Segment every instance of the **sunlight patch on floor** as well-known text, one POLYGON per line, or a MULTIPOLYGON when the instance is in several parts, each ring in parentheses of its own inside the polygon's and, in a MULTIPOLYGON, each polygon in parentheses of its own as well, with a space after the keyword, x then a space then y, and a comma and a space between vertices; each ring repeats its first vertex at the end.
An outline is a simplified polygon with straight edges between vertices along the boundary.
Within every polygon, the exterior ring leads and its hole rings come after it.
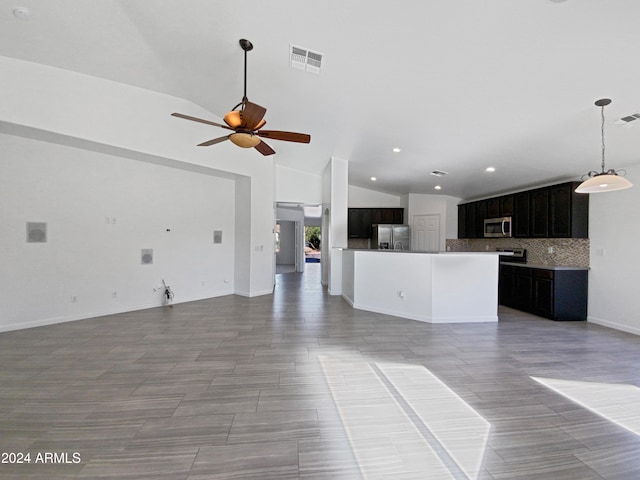
POLYGON ((474 480, 479 476, 491 425, 428 370, 421 366, 377 362, 371 363, 326 357, 319 357, 322 367, 353 451, 364 479, 387 478, 414 478, 474 480))
POLYGON ((640 435, 640 388, 634 385, 624 384, 614 384, 531 377, 534 380, 600 416, 630 431, 636 435, 640 435))

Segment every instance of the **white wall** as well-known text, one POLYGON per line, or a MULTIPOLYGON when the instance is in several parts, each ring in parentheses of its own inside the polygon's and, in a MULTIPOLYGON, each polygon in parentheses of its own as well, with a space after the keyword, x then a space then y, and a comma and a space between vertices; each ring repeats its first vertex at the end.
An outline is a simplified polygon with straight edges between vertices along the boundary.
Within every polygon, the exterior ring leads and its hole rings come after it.
POLYGON ((0 306, 0 330, 8 330, 161 305, 161 291, 156 291, 164 278, 175 293, 175 303, 229 294, 234 292, 235 214, 234 203, 228 200, 235 197, 235 181, 131 160, 119 157, 8 135, 0 134, 0 263, 0 290, 4 293, 0 306), (49 240, 45 243, 26 243, 26 225, 28 221, 47 222, 49 240), (154 260, 152 265, 141 265, 141 249, 153 248, 154 260), (223 231, 222 244, 213 244, 213 230, 223 231))
POLYGON ((322 176, 316 175, 278 165, 275 168, 276 192, 276 201, 283 202, 318 204, 322 203, 322 176))
MULTIPOLYGON (((236 190, 236 205, 243 213, 237 217, 248 224, 235 226, 242 229, 241 251, 236 248, 236 292, 251 296, 271 293, 273 285, 273 237, 275 188, 273 158, 238 148, 228 141, 208 149, 195 147, 202 139, 211 138, 213 127, 172 117, 169 113, 180 112, 219 121, 209 112, 186 100, 94 77, 30 62, 0 56, 0 131, 63 145, 80 147, 87 151, 114 155, 155 165, 163 165, 237 180, 241 188, 236 190)), ((226 206, 233 202, 234 196, 226 199, 226 206)))
POLYGON ((235 281, 234 290, 235 293, 243 296, 251 296, 251 254, 253 253, 251 247, 251 191, 252 183, 250 178, 246 177, 241 177, 236 182, 236 186, 234 202, 236 215, 235 224, 236 252, 246 252, 242 254, 235 255, 234 262, 235 281))
POLYGON ((384 207, 392 208, 397 207, 401 207, 400 201, 402 197, 351 185, 348 185, 348 207, 353 208, 384 207))
POLYGON ((342 249, 347 248, 348 169, 348 161, 332 157, 323 174, 322 186, 323 196, 323 212, 329 212, 323 219, 322 232, 323 238, 321 250, 323 270, 322 271, 323 283, 328 284, 328 290, 331 295, 342 295, 342 249))
POLYGON ((638 277, 640 270, 640 255, 638 251, 638 239, 640 235, 640 166, 626 167, 628 177, 635 185, 632 189, 620 191, 590 195, 590 216, 589 220, 590 256, 588 321, 630 332, 640 335, 640 315, 638 311, 638 277))

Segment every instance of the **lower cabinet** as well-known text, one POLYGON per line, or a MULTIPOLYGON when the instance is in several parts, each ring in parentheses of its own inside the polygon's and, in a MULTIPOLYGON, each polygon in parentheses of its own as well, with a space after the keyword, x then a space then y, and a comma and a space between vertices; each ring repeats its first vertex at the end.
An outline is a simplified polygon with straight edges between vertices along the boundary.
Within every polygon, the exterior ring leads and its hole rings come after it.
POLYGON ((588 271, 579 269, 566 269, 554 270, 542 268, 508 265, 501 265, 499 281, 499 302, 504 305, 543 317, 555 320, 586 320, 587 311, 588 271))

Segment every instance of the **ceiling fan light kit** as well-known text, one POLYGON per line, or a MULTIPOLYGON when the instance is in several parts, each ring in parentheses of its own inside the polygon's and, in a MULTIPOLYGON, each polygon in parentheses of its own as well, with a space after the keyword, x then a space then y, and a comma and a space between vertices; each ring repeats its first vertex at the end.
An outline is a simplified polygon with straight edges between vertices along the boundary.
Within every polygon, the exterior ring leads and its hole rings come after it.
POLYGON ((602 142, 601 146, 602 154, 601 171, 590 171, 581 178, 589 177, 580 184, 576 189, 576 193, 598 193, 614 191, 626 189, 634 185, 623 176, 627 173, 623 170, 605 169, 605 161, 604 120, 604 107, 611 103, 611 99, 600 99, 595 102, 595 105, 601 108, 601 136, 602 142))
POLYGON ((223 118, 224 124, 218 123, 179 113, 171 113, 172 116, 206 124, 233 131, 234 133, 200 143, 198 146, 209 146, 229 140, 236 145, 243 148, 254 148, 265 156, 275 154, 274 150, 259 137, 277 140, 301 143, 310 143, 311 135, 292 132, 271 130, 260 130, 267 122, 263 119, 267 109, 249 101, 246 94, 247 76, 247 52, 253 49, 251 42, 242 38, 239 43, 244 53, 244 94, 241 102, 231 109, 223 118))
POLYGON ((238 128, 242 123, 242 121, 240 111, 234 110, 232 110, 225 115, 223 119, 224 121, 229 127, 234 128, 238 128))
POLYGON ((229 140, 236 145, 243 148, 253 148, 257 146, 261 141, 259 137, 252 135, 248 133, 234 133, 229 136, 229 140))

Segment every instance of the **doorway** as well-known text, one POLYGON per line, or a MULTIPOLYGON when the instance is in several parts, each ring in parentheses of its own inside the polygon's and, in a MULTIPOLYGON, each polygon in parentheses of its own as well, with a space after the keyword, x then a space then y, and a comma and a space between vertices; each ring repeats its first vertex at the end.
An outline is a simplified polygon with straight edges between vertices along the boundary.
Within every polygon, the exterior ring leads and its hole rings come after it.
POLYGON ((299 229, 298 222, 285 220, 277 220, 275 231, 276 237, 275 256, 276 274, 289 273, 299 271, 299 267, 297 259, 298 255, 298 247, 299 243, 297 239, 297 233, 299 229))
POLYGON ((321 257, 321 226, 304 226, 305 231, 305 263, 320 263, 321 257))
POLYGON ((411 241, 413 250, 420 251, 432 251, 430 252, 440 251, 440 214, 427 214, 423 215, 412 215, 412 237, 411 241))

